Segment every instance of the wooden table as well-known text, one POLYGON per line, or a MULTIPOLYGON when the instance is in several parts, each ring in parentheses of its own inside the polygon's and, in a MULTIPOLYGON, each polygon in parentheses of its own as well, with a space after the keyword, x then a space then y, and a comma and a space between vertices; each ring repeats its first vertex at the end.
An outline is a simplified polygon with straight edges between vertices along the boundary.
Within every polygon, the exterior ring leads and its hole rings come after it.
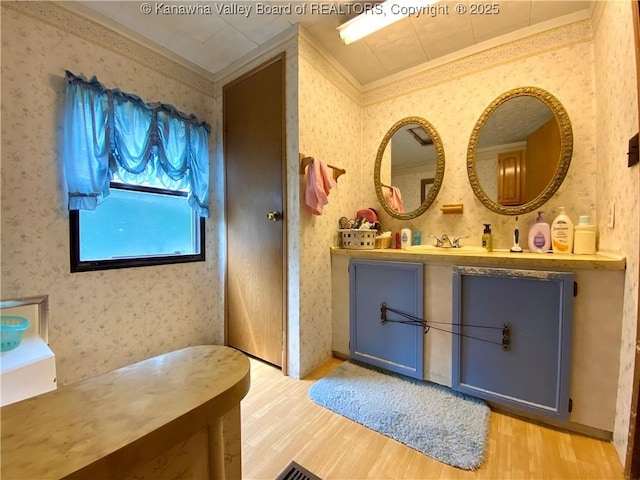
POLYGON ((162 355, 29 399, 2 408, 0 437, 1 459, 0 473, 3 480, 26 479, 51 479, 110 478, 114 479, 209 478, 241 478, 240 437, 240 402, 250 388, 250 363, 245 355, 229 347, 208 345, 187 348, 162 355))

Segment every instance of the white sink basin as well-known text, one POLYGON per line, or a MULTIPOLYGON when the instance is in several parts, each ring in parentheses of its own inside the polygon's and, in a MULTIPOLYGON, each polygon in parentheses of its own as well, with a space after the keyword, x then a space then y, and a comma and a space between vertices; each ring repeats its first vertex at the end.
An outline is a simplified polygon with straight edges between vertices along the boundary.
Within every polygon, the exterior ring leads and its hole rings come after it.
POLYGON ((408 251, 416 252, 442 254, 461 254, 484 253, 488 252, 483 247, 477 246, 463 246, 456 248, 436 247, 433 245, 413 245, 406 247, 408 251))

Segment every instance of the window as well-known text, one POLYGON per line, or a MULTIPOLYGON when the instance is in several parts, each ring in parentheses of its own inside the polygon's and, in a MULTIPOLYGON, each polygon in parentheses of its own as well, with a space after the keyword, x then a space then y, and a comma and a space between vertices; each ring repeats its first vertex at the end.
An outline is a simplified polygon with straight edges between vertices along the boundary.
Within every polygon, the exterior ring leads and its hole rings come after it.
POLYGON ((96 210, 74 210, 70 212, 71 252, 71 268, 72 272, 174 263, 205 261, 204 228, 204 219, 197 216, 188 203, 187 193, 151 187, 111 183, 110 194, 96 210))
POLYGON ((107 89, 94 78, 90 81, 66 71, 67 84, 65 101, 63 142, 65 170, 68 188, 70 219, 70 255, 72 272, 196 261, 204 261, 204 218, 208 216, 209 157, 208 153, 209 125, 166 104, 147 104, 135 95, 107 89))

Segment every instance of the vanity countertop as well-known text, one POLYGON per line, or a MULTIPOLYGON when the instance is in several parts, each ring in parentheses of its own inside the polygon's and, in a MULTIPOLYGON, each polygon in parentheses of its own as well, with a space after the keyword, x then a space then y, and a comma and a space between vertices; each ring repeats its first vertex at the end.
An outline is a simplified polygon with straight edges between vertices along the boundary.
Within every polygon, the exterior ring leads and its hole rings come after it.
POLYGON ((550 253, 532 253, 528 252, 514 253, 507 250, 495 250, 491 252, 456 252, 449 249, 433 249, 425 251, 417 251, 398 249, 347 249, 336 247, 331 247, 331 254, 366 259, 401 261, 464 265, 477 265, 510 268, 541 268, 605 270, 624 270, 626 266, 626 258, 618 255, 598 252, 594 255, 585 255, 550 253))
POLYGON ((208 417, 224 414, 239 403, 249 390, 250 380, 250 367, 248 359, 238 351, 224 346, 202 345, 183 349, 154 357, 60 389, 3 407, 1 411, 2 478, 59 479, 89 467, 130 446, 139 450, 152 439, 155 443, 167 441, 167 436, 174 438, 190 424, 206 427, 208 417))

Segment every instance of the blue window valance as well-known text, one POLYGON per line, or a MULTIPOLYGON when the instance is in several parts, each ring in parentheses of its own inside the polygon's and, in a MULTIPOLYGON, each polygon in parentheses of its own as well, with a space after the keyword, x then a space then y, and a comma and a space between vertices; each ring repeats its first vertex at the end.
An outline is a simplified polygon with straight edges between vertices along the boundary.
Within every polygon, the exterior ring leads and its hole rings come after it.
POLYGON ((125 182, 139 185, 144 184, 159 185, 172 190, 189 190, 189 203, 199 216, 208 217, 209 162, 208 140, 211 126, 192 115, 183 114, 172 106, 158 103, 148 104, 135 95, 124 93, 117 89, 106 89, 94 76, 90 81, 66 71, 66 93, 64 113, 64 162, 69 193, 68 210, 93 210, 109 193, 109 183, 116 176, 125 182))

